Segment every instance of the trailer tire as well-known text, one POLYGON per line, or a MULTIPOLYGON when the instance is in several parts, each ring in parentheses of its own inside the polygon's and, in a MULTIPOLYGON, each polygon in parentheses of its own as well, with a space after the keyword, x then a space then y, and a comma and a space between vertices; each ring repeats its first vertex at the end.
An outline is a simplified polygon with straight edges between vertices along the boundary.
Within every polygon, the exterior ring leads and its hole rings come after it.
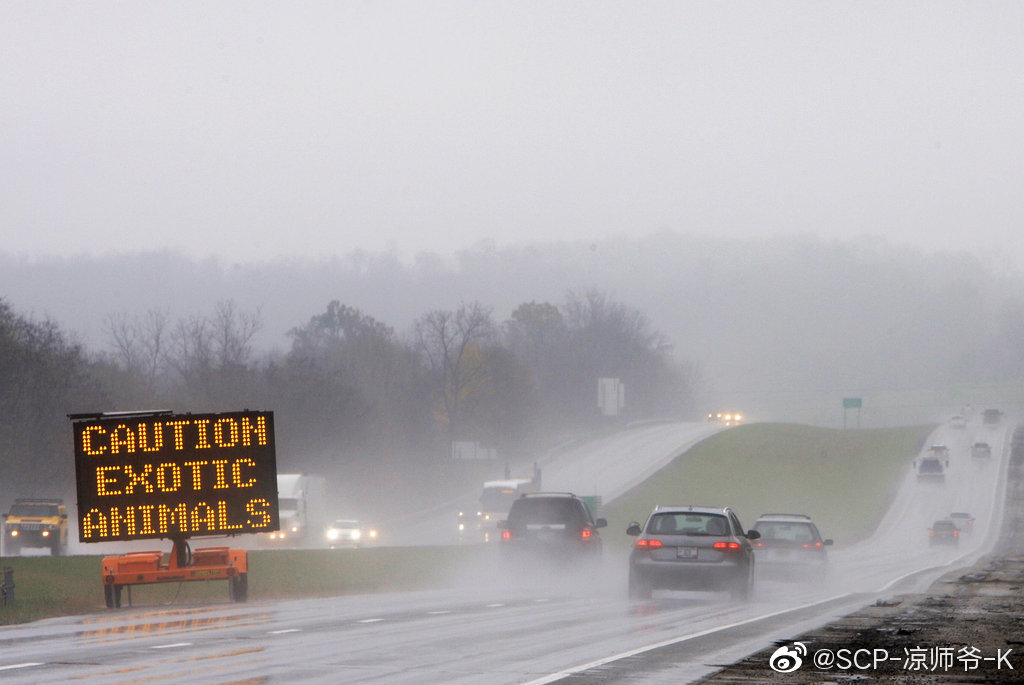
POLYGON ((121 602, 122 586, 118 585, 104 584, 104 593, 105 603, 108 608, 116 609, 121 607, 121 602))
POLYGON ((229 581, 230 594, 232 601, 239 602, 247 602, 247 573, 242 573, 229 581))

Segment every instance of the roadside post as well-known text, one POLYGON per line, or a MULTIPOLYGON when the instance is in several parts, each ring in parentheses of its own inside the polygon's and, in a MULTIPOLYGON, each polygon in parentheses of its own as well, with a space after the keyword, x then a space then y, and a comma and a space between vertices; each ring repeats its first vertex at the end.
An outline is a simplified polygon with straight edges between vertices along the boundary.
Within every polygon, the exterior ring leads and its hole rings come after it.
POLYGON ((14 591, 15 585, 13 575, 13 569, 9 567, 2 567, 2 576, 0 576, 0 606, 7 606, 14 604, 14 591))
POLYGON ((857 409, 857 421, 856 428, 860 429, 860 412, 862 405, 862 398, 858 397, 848 397, 843 399, 842 403, 843 409, 843 429, 847 430, 847 410, 852 409, 857 409))
POLYGON ((191 549, 191 538, 261 533, 279 530, 273 412, 249 411, 209 414, 175 414, 167 410, 68 415, 73 427, 80 543, 91 543, 159 539, 172 541, 171 552, 141 551, 104 557, 101 570, 106 606, 115 609, 121 607, 124 587, 131 605, 131 586, 172 582, 227 580, 230 600, 244 603, 248 594, 248 552, 223 546, 191 549))

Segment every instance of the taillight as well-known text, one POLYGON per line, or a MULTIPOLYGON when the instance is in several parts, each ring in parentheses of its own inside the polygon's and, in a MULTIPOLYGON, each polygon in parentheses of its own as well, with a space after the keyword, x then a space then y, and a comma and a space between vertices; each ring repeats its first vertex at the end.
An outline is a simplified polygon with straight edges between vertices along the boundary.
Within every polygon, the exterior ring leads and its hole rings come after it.
POLYGON ((593 531, 589 528, 583 528, 581 531, 581 538, 586 541, 592 537, 593 531))
POLYGON ((722 541, 718 542, 715 542, 712 547, 717 550, 722 551, 738 551, 743 548, 740 543, 732 541, 729 542, 722 541))
POLYGON ((822 544, 820 541, 812 544, 810 543, 806 543, 801 546, 806 549, 822 548, 822 544))
POLYGON ((636 541, 635 547, 639 549, 653 549, 662 547, 663 543, 659 540, 654 540, 641 538, 636 541))
POLYGON ((509 540, 512 538, 512 534, 510 530, 506 529, 502 531, 501 536, 503 540, 509 540))
POLYGON ((953 537, 958 537, 959 532, 958 530, 954 530, 953 533, 953 537))

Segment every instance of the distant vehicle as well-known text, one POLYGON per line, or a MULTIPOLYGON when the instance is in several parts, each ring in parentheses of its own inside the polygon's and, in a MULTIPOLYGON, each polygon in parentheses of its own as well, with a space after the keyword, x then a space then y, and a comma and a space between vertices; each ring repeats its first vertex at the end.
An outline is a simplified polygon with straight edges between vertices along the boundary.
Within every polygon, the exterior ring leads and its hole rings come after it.
POLYGON ((959 530, 954 522, 949 519, 943 519, 934 522, 929 532, 929 545, 947 545, 958 546, 959 542, 959 530))
POLYGON ((1004 413, 999 410, 995 409, 987 409, 983 411, 982 418, 983 424, 990 425, 999 424, 1004 413))
POLYGON ((326 528, 325 533, 326 545, 331 548, 348 547, 358 548, 376 542, 378 535, 378 531, 371 527, 366 526, 358 520, 338 519, 329 524, 326 528))
POLYGON ((955 523, 959 531, 966 534, 970 534, 973 530, 975 520, 973 516, 966 512, 954 512, 949 515, 949 519, 955 523))
POLYGON ((491 542, 498 538, 498 523, 508 517, 511 505, 524 494, 539 492, 541 488, 541 472, 535 463, 532 478, 511 478, 509 469, 507 466, 504 479, 483 482, 483 489, 479 499, 480 508, 474 512, 459 511, 458 526, 460 541, 491 542))
POLYGON ((945 478, 945 472, 949 465, 949 450, 947 446, 943 445, 932 445, 929 449, 925 456, 914 462, 914 465, 917 471, 917 479, 921 481, 944 482, 945 478))
POLYGON ((606 519, 593 517, 589 508, 582 499, 570 493, 541 492, 522 495, 514 501, 509 511, 507 520, 499 522, 501 558, 506 562, 570 562, 582 560, 599 561, 602 551, 602 542, 597 530, 607 525, 606 519))
POLYGON ((327 522, 326 507, 326 482, 323 477, 306 474, 277 474, 280 530, 266 534, 266 539, 275 544, 297 547, 306 546, 323 546, 324 541, 321 536, 327 522))
POLYGON ((971 448, 971 458, 986 459, 991 457, 991 448, 989 444, 985 442, 975 442, 971 448))
POLYGON ((52 557, 66 555, 68 540, 68 529, 66 508, 62 499, 38 498, 17 498, 7 513, 3 514, 3 550, 5 555, 18 556, 22 548, 48 548, 52 557))
POLYGON ((743 419, 743 415, 739 413, 727 412, 712 412, 708 414, 708 422, 721 424, 725 426, 730 426, 739 425, 743 419))
POLYGON ((736 514, 729 507, 659 506, 654 509, 643 526, 636 522, 630 523, 626 533, 637 537, 630 554, 628 588, 630 599, 650 599, 654 589, 728 591, 734 599, 748 600, 753 592, 755 555, 751 541, 761 537, 757 530, 744 531, 736 514))
POLYGON ((752 528, 761 534, 754 544, 759 572, 799 581, 809 577, 820 580, 827 574, 828 562, 827 547, 833 544, 833 539, 823 539, 810 516, 802 514, 762 514, 752 528))
POLYGON ((967 419, 963 416, 958 415, 952 417, 949 421, 950 427, 957 429, 965 429, 967 426, 967 419))

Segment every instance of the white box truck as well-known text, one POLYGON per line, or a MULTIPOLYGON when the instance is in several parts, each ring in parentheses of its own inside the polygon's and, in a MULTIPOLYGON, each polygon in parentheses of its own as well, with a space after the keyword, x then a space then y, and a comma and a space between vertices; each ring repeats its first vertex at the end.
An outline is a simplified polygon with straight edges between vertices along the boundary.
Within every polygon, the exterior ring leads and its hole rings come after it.
POLYGON ((328 522, 326 494, 326 482, 323 477, 306 474, 277 474, 280 530, 266 535, 275 544, 292 547, 315 547, 324 545, 324 529, 328 522))

